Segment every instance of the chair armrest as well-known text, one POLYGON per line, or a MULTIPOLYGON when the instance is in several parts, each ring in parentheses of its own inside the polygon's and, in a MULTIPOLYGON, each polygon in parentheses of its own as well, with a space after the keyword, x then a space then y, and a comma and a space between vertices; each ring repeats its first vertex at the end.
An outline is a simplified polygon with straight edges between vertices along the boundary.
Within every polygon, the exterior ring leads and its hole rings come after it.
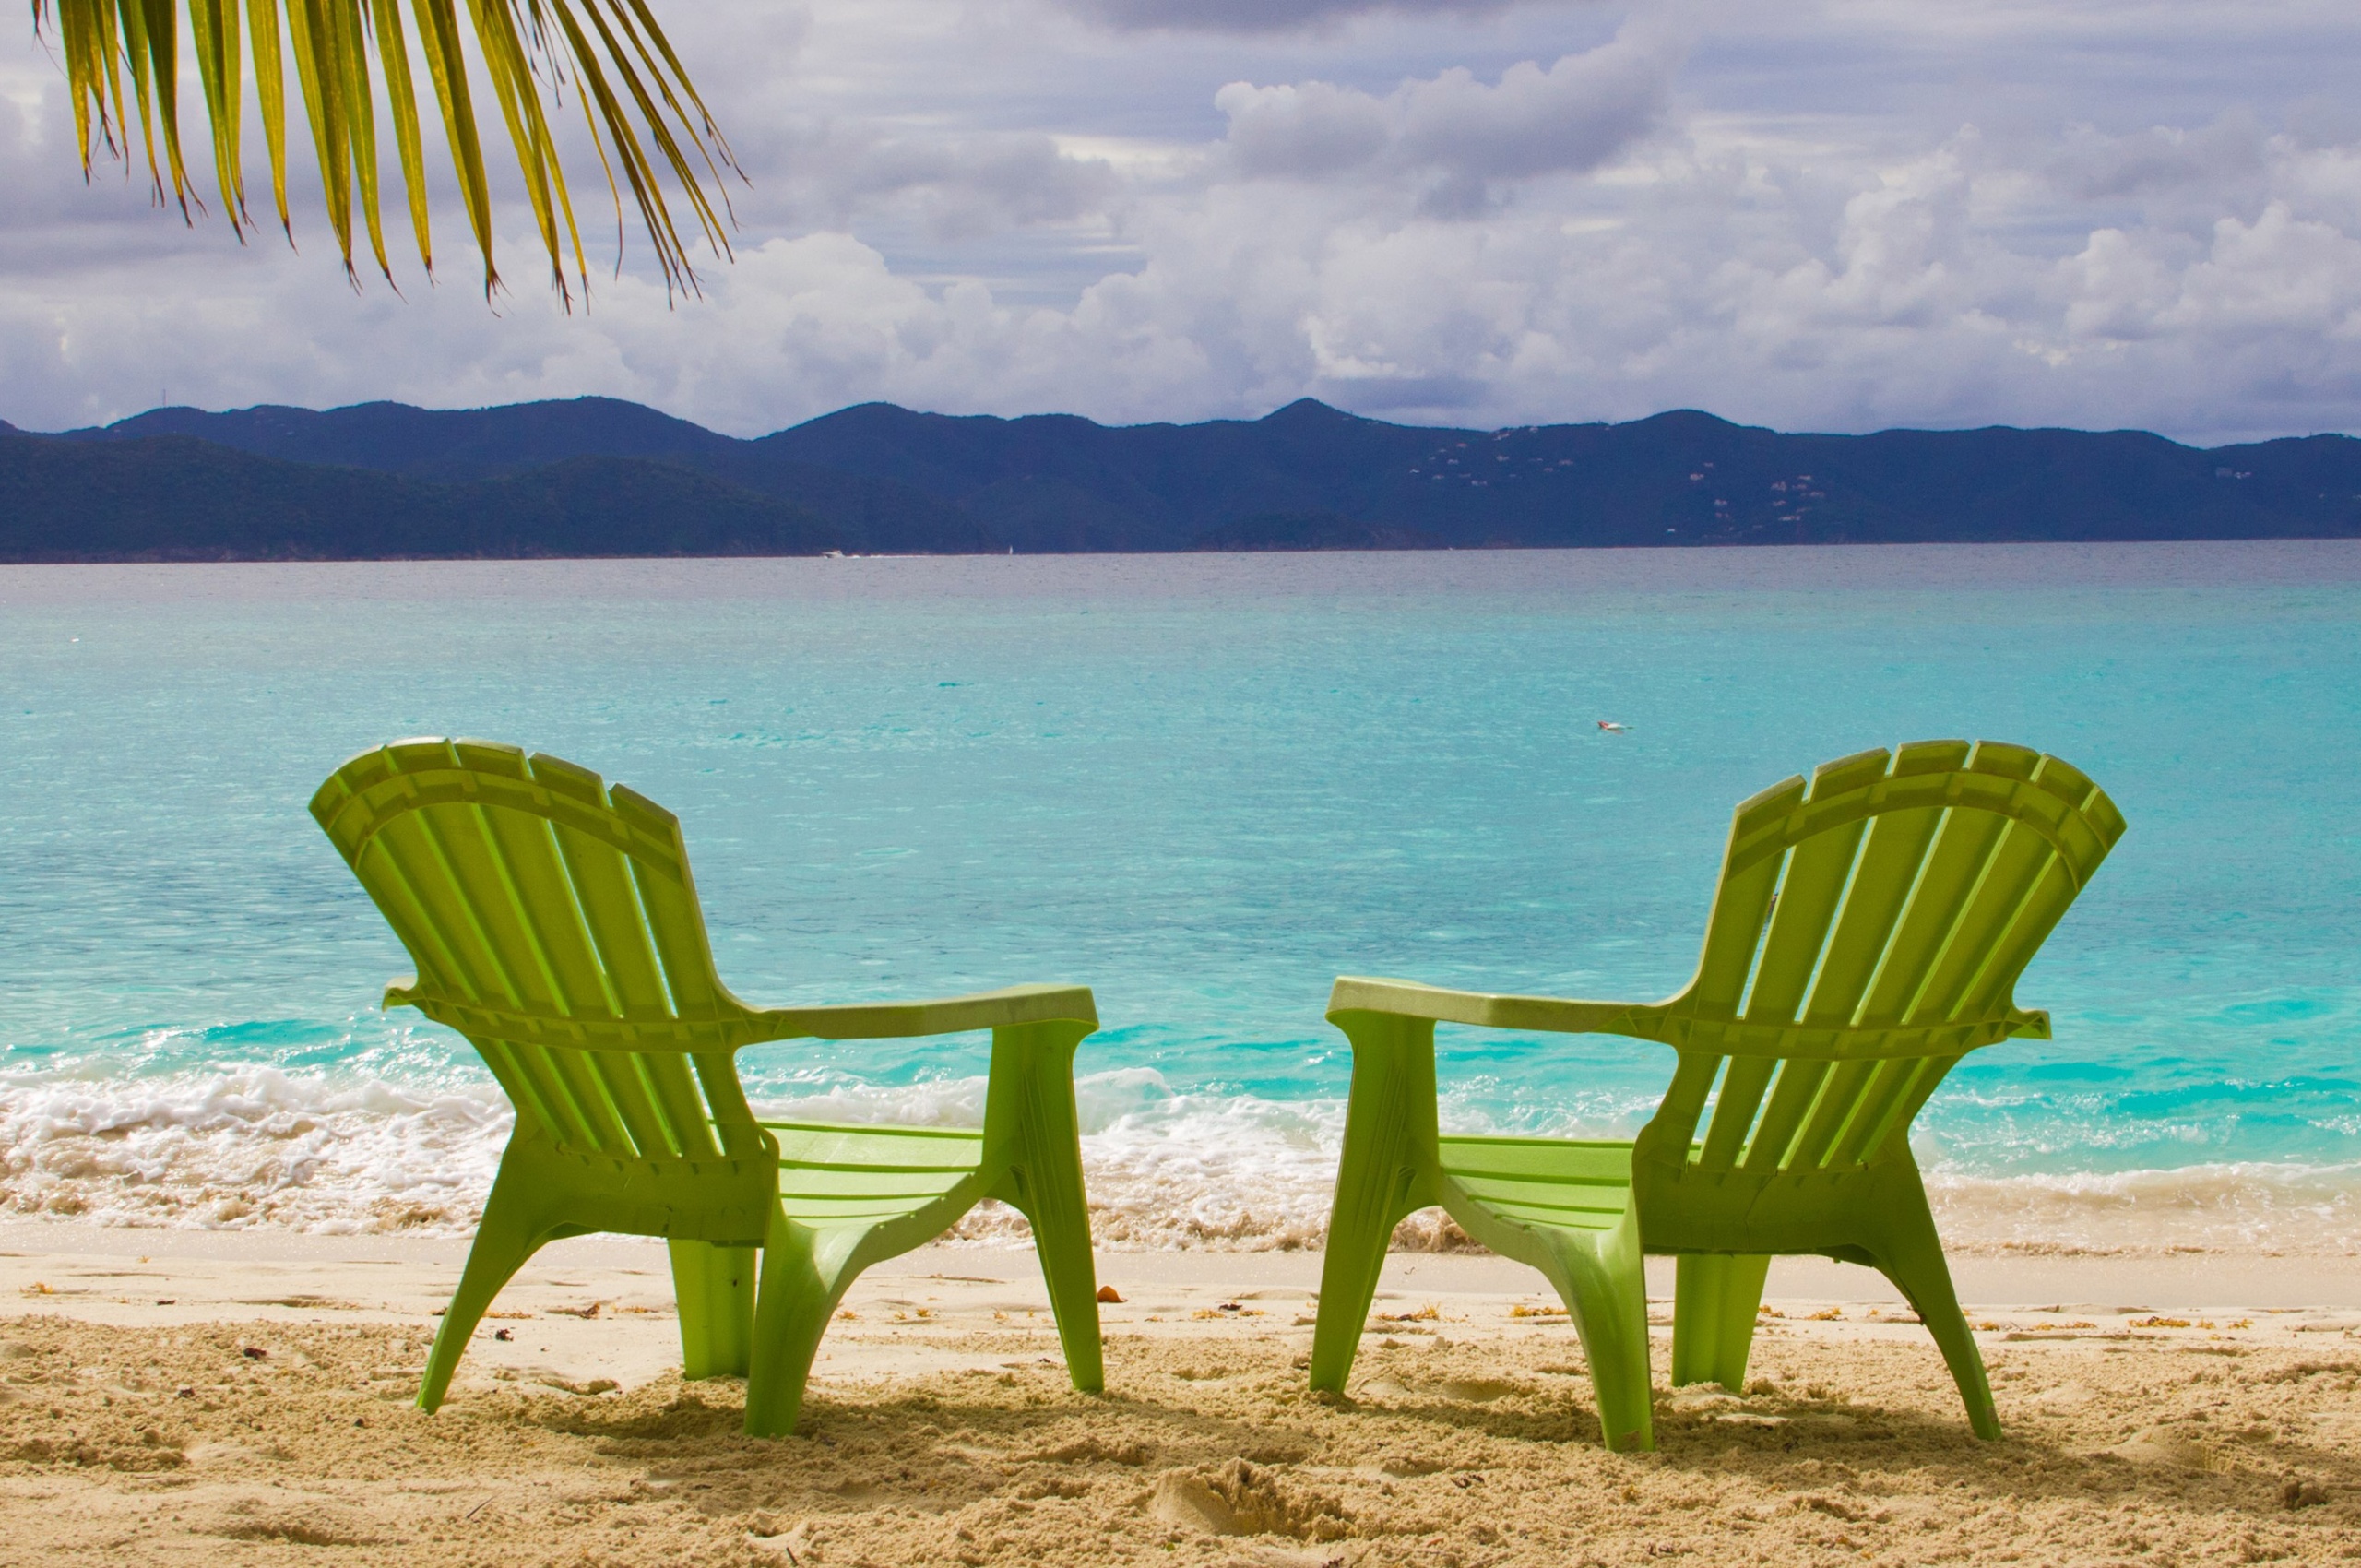
POLYGON ((1600 1032, 1654 1039, 1653 1020, 1660 1011, 1659 1005, 1473 992, 1433 987, 1408 980, 1359 977, 1339 977, 1335 983, 1327 1015, 1333 1021, 1339 1013, 1359 1011, 1505 1029, 1569 1033, 1600 1032))
POLYGON ((766 1039, 810 1038, 830 1040, 924 1037, 1002 1027, 1057 1021, 1084 1022, 1095 1029, 1098 1024, 1092 992, 1084 986, 1025 985, 953 998, 883 1004, 857 1004, 759 1010, 755 1015, 766 1039))

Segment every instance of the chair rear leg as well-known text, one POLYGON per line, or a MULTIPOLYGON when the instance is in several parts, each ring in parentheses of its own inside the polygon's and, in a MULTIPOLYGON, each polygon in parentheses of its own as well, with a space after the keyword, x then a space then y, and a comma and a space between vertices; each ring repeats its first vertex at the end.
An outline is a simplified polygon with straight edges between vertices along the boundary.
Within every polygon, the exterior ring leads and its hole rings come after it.
POLYGON ((1551 1273, 1588 1360, 1606 1447, 1619 1453, 1654 1450, 1650 1353, 1643 1264, 1635 1218, 1627 1215, 1622 1224, 1608 1233, 1544 1232, 1550 1243, 1551 1273))
POLYGON ((671 1240, 669 1244, 683 1357, 684 1380, 746 1375, 750 1366, 759 1253, 754 1247, 718 1245, 693 1240, 671 1240))
POLYGON ((1737 1394, 1742 1390, 1770 1259, 1762 1255, 1681 1254, 1678 1259, 1671 1381, 1676 1387, 1711 1381, 1737 1394))
POLYGON ((444 1400, 450 1382, 474 1332, 497 1294, 547 1239, 551 1228, 544 1218, 513 1196, 516 1186, 495 1181, 453 1298, 446 1305, 416 1400, 418 1408, 433 1413, 444 1400))
POLYGON ((1889 1217, 1887 1231, 1877 1248, 1880 1270, 1904 1293, 1940 1348, 1964 1404, 1972 1430, 1980 1440, 1994 1441, 2002 1435, 1982 1358, 1958 1301, 1944 1253, 1922 1189, 1894 1206, 1903 1212, 1889 1217))
POLYGON ((1072 1384, 1078 1392, 1097 1393, 1104 1388, 1103 1355, 1092 1242, 1073 1088, 1072 1055, 1075 1025, 1008 1026, 994 1031, 993 1073, 1001 1098, 996 1105, 1012 1134, 1003 1156, 1009 1163, 991 1190, 1025 1214, 1031 1225, 1072 1384))
POLYGON ((1432 1023, 1384 1015, 1358 1013, 1337 1020, 1354 1044, 1354 1064, 1345 1135, 1326 1240, 1309 1379, 1311 1389, 1342 1393, 1354 1360, 1394 1227, 1408 1214, 1437 1200, 1421 1176, 1432 1170, 1436 1158, 1432 1023))
POLYGON ((860 1270, 843 1266, 853 1248, 853 1239, 842 1232, 822 1233, 779 1215, 774 1218, 763 1253, 743 1428, 747 1435, 775 1437, 791 1433, 798 1419, 813 1361, 839 1301, 860 1270))

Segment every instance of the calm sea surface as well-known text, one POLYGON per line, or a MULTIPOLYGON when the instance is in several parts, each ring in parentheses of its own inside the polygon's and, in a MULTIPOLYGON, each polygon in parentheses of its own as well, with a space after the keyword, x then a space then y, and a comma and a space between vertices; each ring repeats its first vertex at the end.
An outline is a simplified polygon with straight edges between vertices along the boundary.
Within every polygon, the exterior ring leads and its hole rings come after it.
MULTIPOLYGON (((1822 758, 1917 737, 1994 737, 2056 752, 2104 784, 2131 831, 2022 981, 2020 1002, 2053 1011, 2058 1039, 1991 1048, 1957 1070, 1917 1123, 1951 1235, 1964 1245, 2330 1247, 2361 1245, 2361 547, 2261 545, 0 569, 0 1203, 148 1224, 464 1227, 506 1134, 506 1107, 461 1041, 374 998, 407 961, 303 810, 318 781, 352 752, 412 733, 484 735, 564 755, 661 801, 682 817, 725 979, 758 1004, 929 995, 1040 979, 1092 984, 1106 1024, 1077 1063, 1102 1237, 1118 1245, 1289 1245, 1318 1236, 1349 1063, 1320 1011, 1336 972, 1397 974, 1469 987, 1652 1000, 1687 980, 1733 804, 1822 758)), ((1669 1076, 1661 1047, 1446 1031, 1447 1121, 1460 1126, 1600 1134, 1636 1128, 1669 1076)), ((759 1102, 852 1118, 973 1121, 983 1039, 752 1051, 742 1063, 759 1102)))

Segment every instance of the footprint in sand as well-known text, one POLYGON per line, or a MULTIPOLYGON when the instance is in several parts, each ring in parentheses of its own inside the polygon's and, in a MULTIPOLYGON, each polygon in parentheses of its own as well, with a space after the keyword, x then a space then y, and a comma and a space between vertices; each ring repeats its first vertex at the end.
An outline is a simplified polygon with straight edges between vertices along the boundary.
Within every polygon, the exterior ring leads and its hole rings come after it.
POLYGON ((2123 1443, 2100 1452, 2136 1465, 2220 1474, 2227 1474, 2235 1468, 2234 1460, 2165 1427, 2150 1427, 2123 1443))
POLYGON ((1151 1515, 1169 1526, 1219 1536, 1276 1535, 1311 1541, 1339 1540, 1350 1532, 1351 1518, 1335 1499, 1284 1486, 1272 1469, 1235 1458, 1216 1467, 1169 1471, 1159 1478, 1150 1500, 1151 1515))
POLYGON ((1418 1399, 1439 1397, 1465 1403, 1488 1403, 1523 1392, 1519 1385, 1506 1381, 1484 1379, 1459 1379, 1410 1383, 1389 1377, 1376 1377, 1360 1385, 1359 1396, 1364 1398, 1385 1399, 1418 1399))

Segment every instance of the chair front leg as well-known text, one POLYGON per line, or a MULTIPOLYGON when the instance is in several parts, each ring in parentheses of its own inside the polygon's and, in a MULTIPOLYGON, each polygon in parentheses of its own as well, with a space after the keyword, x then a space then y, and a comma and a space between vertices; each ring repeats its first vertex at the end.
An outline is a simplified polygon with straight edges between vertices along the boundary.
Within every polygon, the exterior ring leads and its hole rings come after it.
POLYGON ((1980 1351, 1960 1305, 1944 1251, 1916 1167, 1891 1170, 1871 1247, 1879 1269, 1901 1290, 1936 1342, 1960 1394, 1975 1436, 1988 1441, 1998 1440, 2001 1430, 1980 1351))
POLYGON ((1345 1133, 1326 1242, 1309 1382, 1314 1390, 1342 1393, 1354 1360, 1394 1229, 1407 1214, 1439 1201, 1436 1091, 1432 1021, 1358 1010, 1333 1016, 1353 1046, 1353 1070, 1345 1133))
POLYGON ((1073 1056, 1090 1027, 1075 1020, 996 1028, 986 1109, 986 1169, 990 1176, 989 1192, 1025 1214, 1031 1225, 1072 1384, 1077 1391, 1097 1393, 1105 1386, 1094 1256, 1073 1084, 1073 1056))
POLYGON ((811 1367, 843 1294, 860 1271, 851 1262, 864 1230, 858 1227, 817 1230, 776 1212, 763 1252, 743 1427, 749 1436, 777 1437, 791 1433, 801 1412, 811 1367))
POLYGON ((432 1412, 438 1408, 473 1334, 501 1289, 550 1238, 557 1226, 545 1195, 556 1186, 545 1161, 539 1158, 542 1146, 514 1138, 504 1154, 453 1297, 446 1304, 415 1402, 420 1409, 432 1412))
POLYGON ((1548 1229, 1540 1233, 1548 1252, 1545 1270, 1560 1291, 1588 1361, 1606 1447, 1614 1452, 1644 1452, 1655 1448, 1652 1418, 1651 1350, 1645 1295, 1644 1265, 1636 1214, 1628 1210, 1616 1229, 1604 1232, 1548 1229))

